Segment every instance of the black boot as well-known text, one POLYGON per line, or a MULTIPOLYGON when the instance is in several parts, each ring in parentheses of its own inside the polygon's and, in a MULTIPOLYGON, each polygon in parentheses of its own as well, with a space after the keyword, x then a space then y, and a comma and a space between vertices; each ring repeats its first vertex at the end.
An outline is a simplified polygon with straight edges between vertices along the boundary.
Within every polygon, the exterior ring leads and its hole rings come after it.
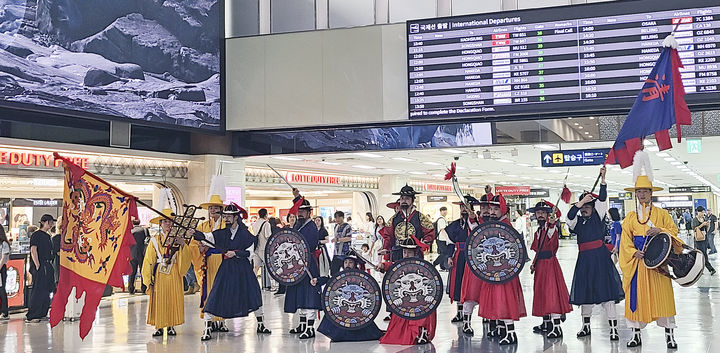
POLYGON ((633 338, 627 343, 627 347, 637 347, 642 345, 641 334, 641 330, 638 328, 634 328, 632 329, 633 333, 633 338))
POLYGON ((217 331, 220 332, 229 332, 229 328, 226 325, 224 320, 217 322, 217 331))
POLYGON ((578 338, 587 336, 591 335, 590 322, 590 316, 583 316, 583 323, 581 331, 578 332, 577 335, 578 338))
POLYGON ((463 317, 463 325, 462 329, 463 333, 470 336, 474 335, 474 331, 472 327, 471 326, 471 315, 469 314, 464 314, 463 317))
POLYGON ((674 337, 674 329, 670 328, 665 328, 665 333, 667 348, 670 349, 677 349, 678 347, 674 337))
POLYGON ((550 325, 551 321, 549 315, 545 315, 547 316, 543 316, 543 322, 541 325, 535 326, 533 328, 533 332, 536 333, 541 333, 548 332, 550 329, 550 325))
POLYGON ((308 319, 306 329, 300 334, 298 338, 301 339, 308 339, 314 337, 315 337, 314 323, 315 319, 308 319))
POLYGON ((201 341, 206 341, 211 339, 212 337, 211 333, 212 331, 212 322, 210 321, 206 321, 205 329, 204 330, 202 335, 201 336, 201 341))
POLYGON ((454 323, 463 322, 463 306, 462 304, 458 304, 457 307, 457 311, 456 316, 451 319, 451 323, 454 323))
POLYGON ((211 328, 212 332, 218 332, 219 330, 219 326, 217 321, 212 321, 211 328))
POLYGON ((514 329, 514 323, 506 324, 508 323, 502 323, 502 327, 504 327, 505 328, 501 330, 504 335, 499 342, 499 345, 505 345, 516 344, 517 342, 517 336, 514 329))
POLYGON ((551 322, 547 336, 547 338, 553 339, 554 338, 559 338, 563 337, 563 333, 560 324, 561 326, 561 319, 559 318, 553 318, 551 322))
POLYGON ((168 327, 167 332, 168 335, 171 336, 176 336, 177 334, 174 328, 174 327, 170 326, 172 327, 168 327))
POLYGON ((416 339, 416 344, 420 345, 429 343, 429 337, 427 329, 423 327, 420 327, 420 330, 417 338, 416 339))
POLYGON ((271 332, 270 330, 265 327, 263 322, 263 318, 262 316, 258 316, 257 319, 257 328, 256 332, 262 334, 270 334, 271 332))
POLYGON ((307 319, 305 316, 301 316, 299 325, 295 328, 290 330, 289 333, 292 334, 298 334, 303 333, 306 329, 307 323, 307 319))
POLYGON ((152 335, 152 337, 156 337, 163 336, 163 329, 159 329, 155 331, 152 335))
POLYGON ((486 335, 489 338, 494 338, 499 337, 500 333, 499 332, 499 325, 497 320, 489 320, 489 327, 488 331, 486 335))
POLYGON ((617 326, 617 320, 615 319, 611 320, 608 320, 610 327, 610 339, 611 341, 615 341, 619 340, 619 336, 617 326))
POLYGON ((482 321, 483 325, 491 323, 490 322, 490 320, 485 318, 483 318, 482 321))

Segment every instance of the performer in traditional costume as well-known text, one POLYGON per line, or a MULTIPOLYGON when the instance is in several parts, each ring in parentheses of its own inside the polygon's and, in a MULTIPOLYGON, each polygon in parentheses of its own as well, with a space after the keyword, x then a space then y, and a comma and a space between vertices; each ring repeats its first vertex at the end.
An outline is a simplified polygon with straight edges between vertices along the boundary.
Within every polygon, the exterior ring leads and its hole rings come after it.
POLYGON ((535 233, 531 249, 537 253, 531 271, 534 275, 534 291, 532 316, 543 317, 543 323, 533 328, 534 333, 547 333, 547 338, 559 338, 564 336, 560 326, 562 315, 572 311, 572 307, 569 303, 569 295, 562 271, 556 256, 559 245, 560 225, 559 219, 562 213, 551 203, 543 200, 527 211, 534 213, 539 227, 535 233))
POLYGON ((224 229, 216 230, 211 233, 203 233, 197 230, 194 235, 195 240, 200 241, 222 253, 223 259, 203 309, 206 324, 201 340, 205 341, 211 339, 213 317, 231 318, 246 317, 250 312, 254 312, 257 320, 256 333, 269 334, 270 330, 265 327, 263 321, 262 296, 258 282, 249 259, 250 253, 247 249, 255 243, 255 237, 240 220, 247 217, 247 212, 235 204, 229 204, 223 211, 223 215, 226 225, 224 229))
POLYGON ((652 205, 652 193, 663 189, 652 185, 652 171, 646 151, 637 151, 634 160, 634 172, 635 186, 624 190, 634 192, 637 201, 636 210, 628 213, 623 223, 618 262, 623 274, 623 288, 629 296, 625 304, 625 316, 633 332, 633 337, 627 344, 628 348, 642 345, 641 331, 649 322, 656 321, 659 326, 664 327, 667 348, 676 349, 677 345, 674 335, 676 309, 671 279, 657 271, 646 267, 643 262, 645 242, 651 237, 664 233, 670 236, 673 252, 678 253, 682 252, 684 242, 677 237, 678 229, 667 211, 652 205), (643 165, 647 175, 639 175, 643 165))
MULTIPOLYGON (((213 286, 214 280, 221 264, 223 260, 223 256, 219 249, 210 248, 193 239, 190 244, 190 250, 194 268, 198 282, 201 283, 200 317, 204 319, 204 307, 209 293, 213 286), (198 265, 198 253, 201 257, 198 265)), ((224 208, 225 190, 225 184, 224 179, 220 176, 213 176, 211 181, 210 192, 207 202, 200 204, 200 207, 207 210, 209 215, 208 219, 201 223, 198 230, 204 233, 211 233, 217 230, 224 229, 226 224, 221 214, 224 208)), ((214 317, 212 324, 212 331, 227 332, 229 331, 222 317, 214 317)))
MULTIPOLYGON (((355 330, 344 329, 333 323, 326 317, 323 317, 317 331, 330 338, 332 342, 347 342, 370 341, 379 340, 385 333, 378 328, 376 324, 372 322, 363 328, 355 330)), ((355 255, 351 253, 344 257, 342 271, 356 269, 364 272, 364 267, 361 260, 355 255)), ((320 284, 325 284, 329 278, 323 277, 320 284)))
MULTIPOLYGON (((307 269, 311 275, 306 276, 298 283, 287 287, 285 296, 284 309, 285 313, 297 313, 299 317, 299 325, 295 328, 289 331, 292 334, 299 334, 298 338, 305 339, 315 337, 314 321, 317 316, 317 312, 322 309, 320 287, 318 284, 319 272, 318 264, 315 260, 314 256, 310 256, 307 269)), ((319 231, 312 218, 312 207, 309 202, 300 195, 298 190, 294 188, 293 193, 295 197, 292 211, 297 210, 297 220, 293 228, 302 235, 309 249, 313 250, 318 248, 319 231)))
POLYGON ((604 242, 606 231, 606 226, 603 220, 607 212, 607 186, 605 182, 605 166, 600 170, 601 182, 599 196, 586 192, 581 195, 580 200, 571 207, 567 215, 567 226, 576 233, 579 251, 574 274, 570 296, 570 304, 581 306, 581 312, 583 323, 581 331, 577 333, 577 338, 591 335, 590 319, 594 305, 602 305, 608 317, 610 328, 610 340, 618 340, 616 304, 624 298, 620 277, 611 257, 610 253, 604 242))
POLYGON ((168 205, 162 208, 162 212, 166 217, 157 216, 149 222, 160 225, 160 232, 152 238, 145 254, 142 269, 142 282, 146 285, 149 296, 147 324, 154 326, 156 330, 152 337, 163 336, 163 328, 167 328, 167 335, 175 336, 176 332, 174 327, 184 323, 184 304, 183 277, 190 267, 190 256, 189 247, 182 244, 179 250, 173 253, 170 249, 163 246, 164 242, 172 227, 172 216, 173 212, 169 205, 168 188, 161 190, 160 204, 164 203, 168 205))
POLYGON ((467 334, 472 334, 474 333, 470 325, 470 313, 464 320, 463 305, 461 299, 462 285, 467 263, 466 252, 466 243, 467 239, 473 230, 480 224, 477 215, 473 209, 474 205, 479 205, 480 201, 469 195, 465 195, 465 202, 456 202, 459 204, 461 217, 457 220, 450 223, 445 229, 449 239, 448 252, 453 256, 448 259, 448 263, 451 268, 449 278, 449 295, 451 302, 457 302, 457 315, 450 320, 454 323, 459 322, 464 322, 463 328, 463 332, 467 334), (466 203, 471 208, 466 207, 466 203))
MULTIPOLYGON (((491 329, 488 333, 488 337, 495 338, 500 338, 499 343, 501 345, 517 344, 517 336, 514 329, 514 322, 526 316, 526 312, 521 284, 518 275, 504 283, 484 283, 479 294, 477 302, 478 308, 478 315, 482 317, 490 320, 491 329), (495 330, 492 329, 494 325, 495 330)), ((505 223, 512 228, 512 224, 508 218, 508 208, 503 195, 495 195, 490 202, 489 220, 505 223)))
MULTIPOLYGON (((397 315, 392 315, 386 333, 380 339, 380 344, 414 345, 427 344, 434 338, 436 329, 437 319, 437 313, 435 309, 429 316, 422 319, 416 320, 410 320, 402 318, 397 315)), ((400 249, 401 258, 422 258, 422 253, 418 244, 420 240, 416 238, 408 238, 400 241, 397 245, 400 249)))

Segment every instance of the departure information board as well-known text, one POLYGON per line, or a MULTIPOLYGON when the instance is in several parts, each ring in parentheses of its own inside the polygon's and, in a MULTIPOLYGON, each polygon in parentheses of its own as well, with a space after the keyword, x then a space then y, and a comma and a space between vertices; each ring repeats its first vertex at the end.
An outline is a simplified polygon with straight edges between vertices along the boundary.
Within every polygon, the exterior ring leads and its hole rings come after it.
POLYGON ((687 96, 686 100, 691 107, 706 109, 720 104, 720 3, 716 0, 687 0, 681 1, 643 0, 605 3, 421 20, 408 22, 409 117, 416 118, 496 117, 522 115, 534 118, 628 112, 660 53, 664 39, 674 28, 680 56, 685 67, 681 72, 687 96))

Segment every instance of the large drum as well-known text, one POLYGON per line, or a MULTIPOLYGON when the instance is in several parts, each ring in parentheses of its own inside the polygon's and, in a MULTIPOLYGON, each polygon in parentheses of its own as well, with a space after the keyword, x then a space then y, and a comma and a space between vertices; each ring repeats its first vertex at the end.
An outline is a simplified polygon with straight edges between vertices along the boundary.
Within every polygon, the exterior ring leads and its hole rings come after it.
POLYGON ((467 242, 466 252, 468 268, 479 278, 490 283, 504 283, 518 275, 524 267, 526 255, 526 247, 522 236, 511 226, 502 222, 489 221, 481 224, 472 232, 467 242))
POLYGON ((705 261, 703 253, 684 244, 681 254, 677 254, 673 252, 672 241, 672 237, 664 232, 649 238, 645 246, 645 254, 643 258, 643 262, 647 268, 656 270, 672 279, 682 286, 686 287, 691 286, 699 280, 703 272, 705 261))
POLYGON ((414 320, 422 319, 432 314, 440 304, 443 294, 443 283, 439 273, 431 263, 418 258, 406 258, 395 262, 387 271, 382 282, 382 294, 388 309, 391 313, 405 319, 414 320))
POLYGON ((302 280, 306 276, 308 263, 311 258, 307 244, 302 235, 293 229, 284 229, 272 235, 268 240, 265 250, 265 262, 268 268, 268 272, 274 280, 283 285, 293 285, 302 280))
POLYGON ((370 274, 357 270, 346 270, 339 273, 330 279, 323 290, 322 297, 325 316, 332 323, 342 328, 352 330, 360 329, 373 322, 379 313, 382 303, 380 286, 370 274))

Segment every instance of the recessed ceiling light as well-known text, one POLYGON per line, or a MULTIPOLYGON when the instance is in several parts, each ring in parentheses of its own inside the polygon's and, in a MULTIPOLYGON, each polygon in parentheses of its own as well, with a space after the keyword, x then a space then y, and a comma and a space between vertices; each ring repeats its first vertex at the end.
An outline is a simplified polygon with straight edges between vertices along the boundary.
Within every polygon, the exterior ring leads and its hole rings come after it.
POLYGON ((338 162, 322 161, 318 163, 320 163, 320 164, 336 166, 340 165, 342 164, 338 162))
POLYGON ((531 164, 523 163, 519 163, 516 165, 524 167, 532 167, 532 165, 531 164))
POLYGON ((416 171, 411 171, 407 173, 410 173, 408 174, 419 175, 425 175, 428 173, 416 171))
POLYGON ((364 152, 355 152, 354 155, 371 158, 382 158, 385 157, 379 154, 364 152))
POLYGON ((589 135, 589 131, 585 131, 586 136, 588 133, 589 135))
POLYGON ((495 159, 495 161, 503 163, 515 163, 511 160, 503 159, 495 159))
POLYGON ((665 158, 663 157, 668 157, 669 155, 668 153, 664 152, 659 152, 661 153, 656 153, 656 156, 658 157, 665 158))
POLYGON ((675 158, 671 157, 664 158, 665 161, 669 161, 670 162, 675 161, 675 158))
POLYGON ((363 165, 354 165, 351 167, 359 169, 375 169, 377 168, 373 166, 363 165))
POLYGON ((437 166, 442 166, 442 164, 441 163, 428 161, 429 162, 423 162, 423 164, 437 166))
POLYGON ((583 129, 583 126, 578 126, 578 129, 583 129))
POLYGON ((593 120, 595 119, 595 117, 591 117, 588 119, 593 120))
POLYGON ((459 170, 464 170, 468 168, 461 166, 460 166, 456 166, 456 169, 459 170))
POLYGON ((590 135, 587 137, 592 138, 593 138, 593 135, 590 135))
POLYGON ((448 153, 457 154, 464 154, 468 152, 466 152, 461 150, 455 149, 442 149, 442 151, 444 151, 448 153))
POLYGON ((392 157, 391 159, 399 161, 404 161, 409 162, 414 161, 413 159, 402 157, 392 157))
POLYGON ((574 125, 579 126, 579 123, 575 122, 574 125))
POLYGON ((472 172, 479 173, 483 173, 485 172, 484 170, 474 169, 469 170, 472 172))
POLYGON ((538 149, 547 150, 557 149, 556 148, 556 146, 551 145, 547 144, 535 144, 534 147, 538 149))
POLYGON ((295 161, 299 161, 303 160, 301 158, 285 156, 272 156, 272 158, 282 160, 295 161))

